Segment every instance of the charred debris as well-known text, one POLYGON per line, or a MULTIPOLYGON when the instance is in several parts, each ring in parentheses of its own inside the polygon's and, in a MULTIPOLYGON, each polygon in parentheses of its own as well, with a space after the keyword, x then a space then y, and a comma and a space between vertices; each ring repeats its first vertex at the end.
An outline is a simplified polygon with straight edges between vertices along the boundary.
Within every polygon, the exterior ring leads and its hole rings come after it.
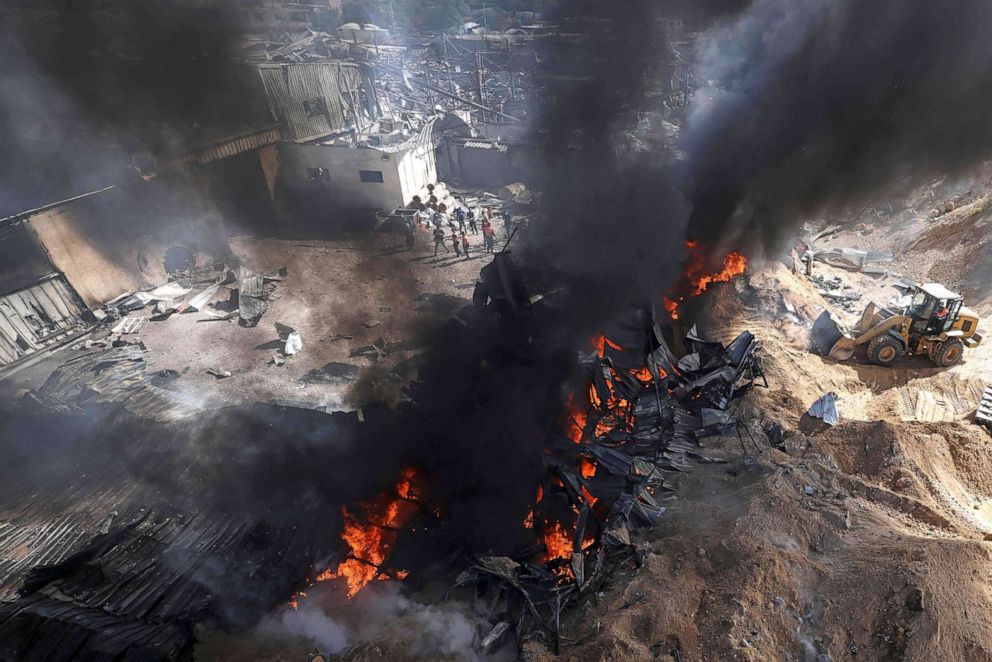
MULTIPOLYGON (((510 556, 479 555, 457 578, 453 592, 470 591, 479 599, 502 608, 502 618, 482 644, 491 649, 512 632, 519 644, 537 637, 559 653, 564 636, 561 630, 561 612, 598 592, 614 570, 628 564, 641 565, 645 552, 633 540, 631 531, 656 524, 665 511, 664 502, 674 494, 678 474, 691 469, 693 462, 719 462, 707 455, 700 440, 735 434, 743 446, 746 431, 736 413, 742 400, 755 386, 767 387, 758 342, 750 332, 744 331, 727 346, 700 337, 694 325, 679 341, 685 352, 680 358, 670 348, 675 330, 647 309, 638 309, 594 341, 592 351, 577 356, 585 384, 569 396, 562 428, 543 455, 545 473, 523 525, 536 533, 535 545, 510 556)), ((475 296, 476 307, 494 312, 500 324, 517 329, 506 337, 521 337, 518 326, 531 324, 535 313, 509 253, 501 253, 482 272, 475 296)))
MULTIPOLYGON (((432 499, 432 462, 448 463, 464 474, 461 457, 436 457, 445 450, 421 441, 423 418, 446 406, 443 371, 431 370, 409 386, 410 402, 392 413, 378 407, 331 415, 282 407, 228 408, 213 412, 206 423, 193 424, 202 404, 181 402, 146 375, 139 346, 123 346, 68 362, 28 399, 37 407, 67 419, 122 406, 136 418, 109 418, 135 438, 123 454, 127 462, 156 467, 153 479, 121 487, 113 463, 99 463, 52 493, 59 502, 100 504, 89 513, 52 519, 26 567, 0 565, 5 584, 18 589, 0 609, 1 650, 20 659, 47 659, 56 649, 131 659, 185 659, 192 651, 195 624, 244 628, 272 609, 304 599, 307 584, 326 579, 347 580, 349 596, 374 579, 409 577, 415 583, 431 578, 451 581, 450 596, 480 600, 492 608, 491 631, 479 633, 478 648, 484 652, 537 639, 556 651, 575 638, 562 630, 562 614, 600 590, 616 569, 640 565, 644 553, 632 535, 637 528, 656 525, 676 489, 678 475, 699 462, 720 462, 706 454, 706 441, 721 435, 749 434, 737 414, 741 401, 756 386, 766 386, 757 339, 746 330, 726 346, 703 338, 693 329, 679 333, 645 308, 637 308, 572 360, 577 374, 561 420, 546 420, 546 434, 528 446, 537 452, 530 507, 508 531, 490 534, 523 543, 497 554, 467 553, 432 499), (292 479, 260 508, 238 498, 239 488, 224 496, 162 499, 162 492, 184 492, 201 480, 220 481, 219 491, 231 490, 237 477, 290 464, 302 451, 310 478, 347 493, 355 467, 403 475, 393 494, 401 514, 360 520, 348 506, 339 513, 323 499, 299 495, 292 479), (263 466, 245 465, 235 450, 259 428, 278 430, 282 440, 253 450, 263 466), (379 547, 344 547, 334 540, 341 526, 372 531, 379 547), (195 459, 223 429, 223 471, 195 459), (343 438, 359 439, 362 457, 327 455, 329 438, 337 448, 343 438), (424 542, 450 559, 440 567, 422 560, 424 542), (160 427, 132 429, 127 420, 156 421, 160 427)), ((472 303, 457 314, 438 335, 453 347, 483 344, 468 371, 526 370, 547 347, 530 340, 555 317, 556 295, 532 296, 507 250, 482 268, 472 303)), ((12 533, 0 547, 16 546, 33 529, 30 521, 46 521, 45 503, 33 502, 14 518, 12 533)))

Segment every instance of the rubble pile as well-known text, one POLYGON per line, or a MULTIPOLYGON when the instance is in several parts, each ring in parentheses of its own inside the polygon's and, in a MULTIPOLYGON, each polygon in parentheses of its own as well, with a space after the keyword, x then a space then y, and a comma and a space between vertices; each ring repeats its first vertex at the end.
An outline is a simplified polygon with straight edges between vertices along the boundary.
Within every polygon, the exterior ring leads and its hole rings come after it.
POLYGON ((537 59, 520 37, 509 36, 486 44, 486 51, 476 51, 443 34, 405 44, 349 40, 323 32, 308 30, 279 42, 255 41, 246 43, 239 56, 253 63, 313 63, 344 59, 375 67, 378 92, 385 107, 395 113, 409 112, 433 115, 439 108, 445 111, 458 110, 479 113, 482 121, 516 121, 524 106, 524 100, 534 94, 533 71, 537 59))
POLYGON ((284 279, 288 272, 285 268, 266 274, 258 274, 243 266, 235 270, 221 266, 169 274, 173 279, 163 285, 150 290, 126 293, 106 303, 102 308, 101 317, 104 321, 117 322, 112 328, 112 336, 119 336, 136 332, 142 324, 140 320, 122 321, 128 314, 154 304, 153 315, 162 319, 174 313, 200 311, 217 320, 239 319, 242 326, 251 327, 257 325, 276 289, 275 283, 284 279), (221 294, 229 294, 226 301, 219 300, 221 294))
MULTIPOLYGON (((598 591, 612 571, 629 561, 639 566, 644 554, 631 539, 631 530, 653 524, 665 512, 664 499, 673 493, 675 476, 691 467, 690 460, 715 462, 701 451, 701 440, 714 435, 739 434, 735 405, 759 383, 767 387, 755 337, 746 330, 727 346, 701 338, 693 328, 684 340, 689 352, 678 360, 665 339, 672 336, 649 313, 639 312, 632 322, 596 339, 594 351, 578 357, 588 377, 585 387, 570 395, 564 431, 544 458, 546 472, 523 524, 538 535, 534 546, 509 557, 480 556, 458 577, 455 587, 473 586, 481 600, 501 605, 504 618, 485 641, 496 647, 512 626, 519 643, 538 637, 558 650, 562 640, 561 611, 598 591)), ((506 315, 522 297, 510 291, 492 292, 513 278, 484 278, 487 296, 475 298, 477 304, 489 301, 506 315)))

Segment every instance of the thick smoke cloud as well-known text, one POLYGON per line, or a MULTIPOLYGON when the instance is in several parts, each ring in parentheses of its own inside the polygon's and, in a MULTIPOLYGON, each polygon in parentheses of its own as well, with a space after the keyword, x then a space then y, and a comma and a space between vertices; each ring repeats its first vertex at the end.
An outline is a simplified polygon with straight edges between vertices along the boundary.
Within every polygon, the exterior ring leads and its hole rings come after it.
POLYGON ((689 232, 700 238, 722 237, 729 245, 773 246, 785 230, 808 215, 862 200, 924 178, 959 172, 992 155, 987 109, 992 95, 992 4, 976 0, 948 4, 916 0, 883 3, 852 0, 757 0, 735 19, 714 27, 703 35, 695 74, 710 84, 697 92, 682 143, 689 159, 685 183, 693 208, 689 232))
POLYGON ((526 262, 558 269, 558 278, 570 284, 576 297, 570 305, 576 312, 576 325, 588 332, 612 319, 632 301, 656 300, 678 276, 688 208, 669 173, 666 154, 637 149, 629 133, 637 127, 645 111, 661 111, 662 80, 665 75, 666 41, 655 3, 641 0, 615 4, 578 0, 563 5, 559 19, 571 30, 587 35, 573 42, 566 39, 547 46, 541 56, 546 72, 537 132, 545 142, 544 160, 537 177, 547 215, 528 248, 526 262))
POLYGON ((231 16, 206 4, 153 0, 149 2, 99 4, 46 0, 3 8, 0 18, 0 84, 4 91, 0 104, 0 214, 12 213, 117 182, 159 158, 167 158, 184 145, 192 145, 218 125, 236 127, 240 120, 265 112, 263 100, 244 94, 245 74, 231 60, 229 51, 239 37, 239 26, 231 16))

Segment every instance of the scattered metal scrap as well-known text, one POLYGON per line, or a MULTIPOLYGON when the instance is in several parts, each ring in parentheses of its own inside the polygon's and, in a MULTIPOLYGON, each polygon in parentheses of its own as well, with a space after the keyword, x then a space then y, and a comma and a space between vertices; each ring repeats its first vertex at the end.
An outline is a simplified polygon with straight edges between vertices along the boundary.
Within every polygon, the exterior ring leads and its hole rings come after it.
POLYGON ((992 386, 986 386, 983 392, 982 398, 975 415, 976 421, 983 425, 992 429, 992 386))
MULTIPOLYGON (((889 251, 875 251, 841 247, 818 247, 814 245, 809 248, 806 254, 807 265, 811 265, 813 260, 820 261, 832 266, 869 273, 885 274, 887 270, 876 265, 893 261, 893 254, 889 251)), ((812 269, 808 267, 810 274, 812 269)))
MULTIPOLYGON (((324 413, 271 405, 222 408, 194 425, 187 421, 145 426, 122 411, 94 419, 84 414, 54 422, 42 412, 49 435, 63 425, 74 425, 71 436, 73 462, 64 462, 64 447, 53 439, 23 439, 24 447, 55 459, 40 471, 22 472, 7 464, 0 485, 0 631, 0 659, 36 662, 73 659, 161 662, 193 659, 194 623, 213 623, 226 630, 246 629, 286 598, 314 558, 332 555, 338 543, 336 531, 323 520, 328 503, 320 499, 294 500, 290 508, 267 502, 260 509, 223 490, 204 489, 232 459, 226 451, 220 464, 214 455, 225 450, 224 438, 260 453, 271 443, 295 442, 302 429, 325 439, 363 429, 358 413, 324 413), (258 424, 272 426, 265 439, 257 437, 258 424)), ((244 473, 235 468, 228 477, 240 485, 244 473)))
POLYGON ((238 270, 238 294, 240 325, 253 328, 267 309, 267 301, 272 290, 266 288, 264 276, 256 273, 243 266, 238 270))
POLYGON ((164 389, 152 383, 145 360, 145 350, 136 345, 127 345, 103 351, 89 352, 72 358, 55 370, 41 387, 25 396, 30 400, 54 411, 64 411, 67 406, 78 408, 93 404, 119 404, 135 415, 151 420, 168 421, 185 419, 201 411, 202 403, 180 392, 164 389))
POLYGON ((830 392, 825 394, 815 401, 809 408, 808 413, 812 417, 820 419, 832 426, 839 422, 840 417, 836 407, 837 394, 830 392))
MULTIPOLYGON (((512 615, 518 642, 542 638, 558 652, 562 641, 561 613, 597 591, 613 570, 630 561, 639 566, 644 554, 631 540, 631 529, 652 524, 667 510, 661 503, 674 492, 674 476, 691 467, 689 459, 708 460, 699 450, 702 437, 738 432, 738 421, 731 408, 759 382, 767 387, 754 336, 745 330, 728 346, 702 339, 694 329, 685 340, 691 359, 680 361, 670 349, 663 328, 646 313, 631 323, 611 331, 600 353, 579 356, 590 380, 590 405, 571 413, 576 430, 571 439, 561 438, 545 457, 546 472, 528 521, 535 531, 557 531, 567 539, 567 551, 537 563, 533 547, 511 557, 480 556, 456 579, 455 587, 474 585, 478 595, 512 615)), ((506 279, 493 281, 486 297, 476 297, 477 305, 515 299, 519 289, 510 273, 506 279)), ((512 314, 508 306, 500 307, 501 315, 512 314)), ((493 630, 494 641, 504 633, 493 630)), ((551 552, 545 537, 545 554, 551 552)))

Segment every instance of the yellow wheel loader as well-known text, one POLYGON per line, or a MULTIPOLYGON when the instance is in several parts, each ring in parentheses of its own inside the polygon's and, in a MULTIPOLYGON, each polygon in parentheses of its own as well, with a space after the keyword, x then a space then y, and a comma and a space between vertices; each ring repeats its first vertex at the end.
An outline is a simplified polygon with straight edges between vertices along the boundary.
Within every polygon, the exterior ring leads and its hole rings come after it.
POLYGON ((975 348, 983 338, 977 331, 978 318, 975 312, 964 306, 962 297, 941 285, 932 283, 908 286, 903 289, 912 297, 909 303, 902 311, 893 311, 872 303, 865 308, 859 323, 849 332, 826 310, 815 321, 811 334, 813 344, 819 353, 841 361, 849 359, 857 346, 867 345, 867 357, 872 363, 882 366, 891 366, 903 355, 927 354, 933 363, 941 367, 948 367, 960 361, 965 348, 975 348))

